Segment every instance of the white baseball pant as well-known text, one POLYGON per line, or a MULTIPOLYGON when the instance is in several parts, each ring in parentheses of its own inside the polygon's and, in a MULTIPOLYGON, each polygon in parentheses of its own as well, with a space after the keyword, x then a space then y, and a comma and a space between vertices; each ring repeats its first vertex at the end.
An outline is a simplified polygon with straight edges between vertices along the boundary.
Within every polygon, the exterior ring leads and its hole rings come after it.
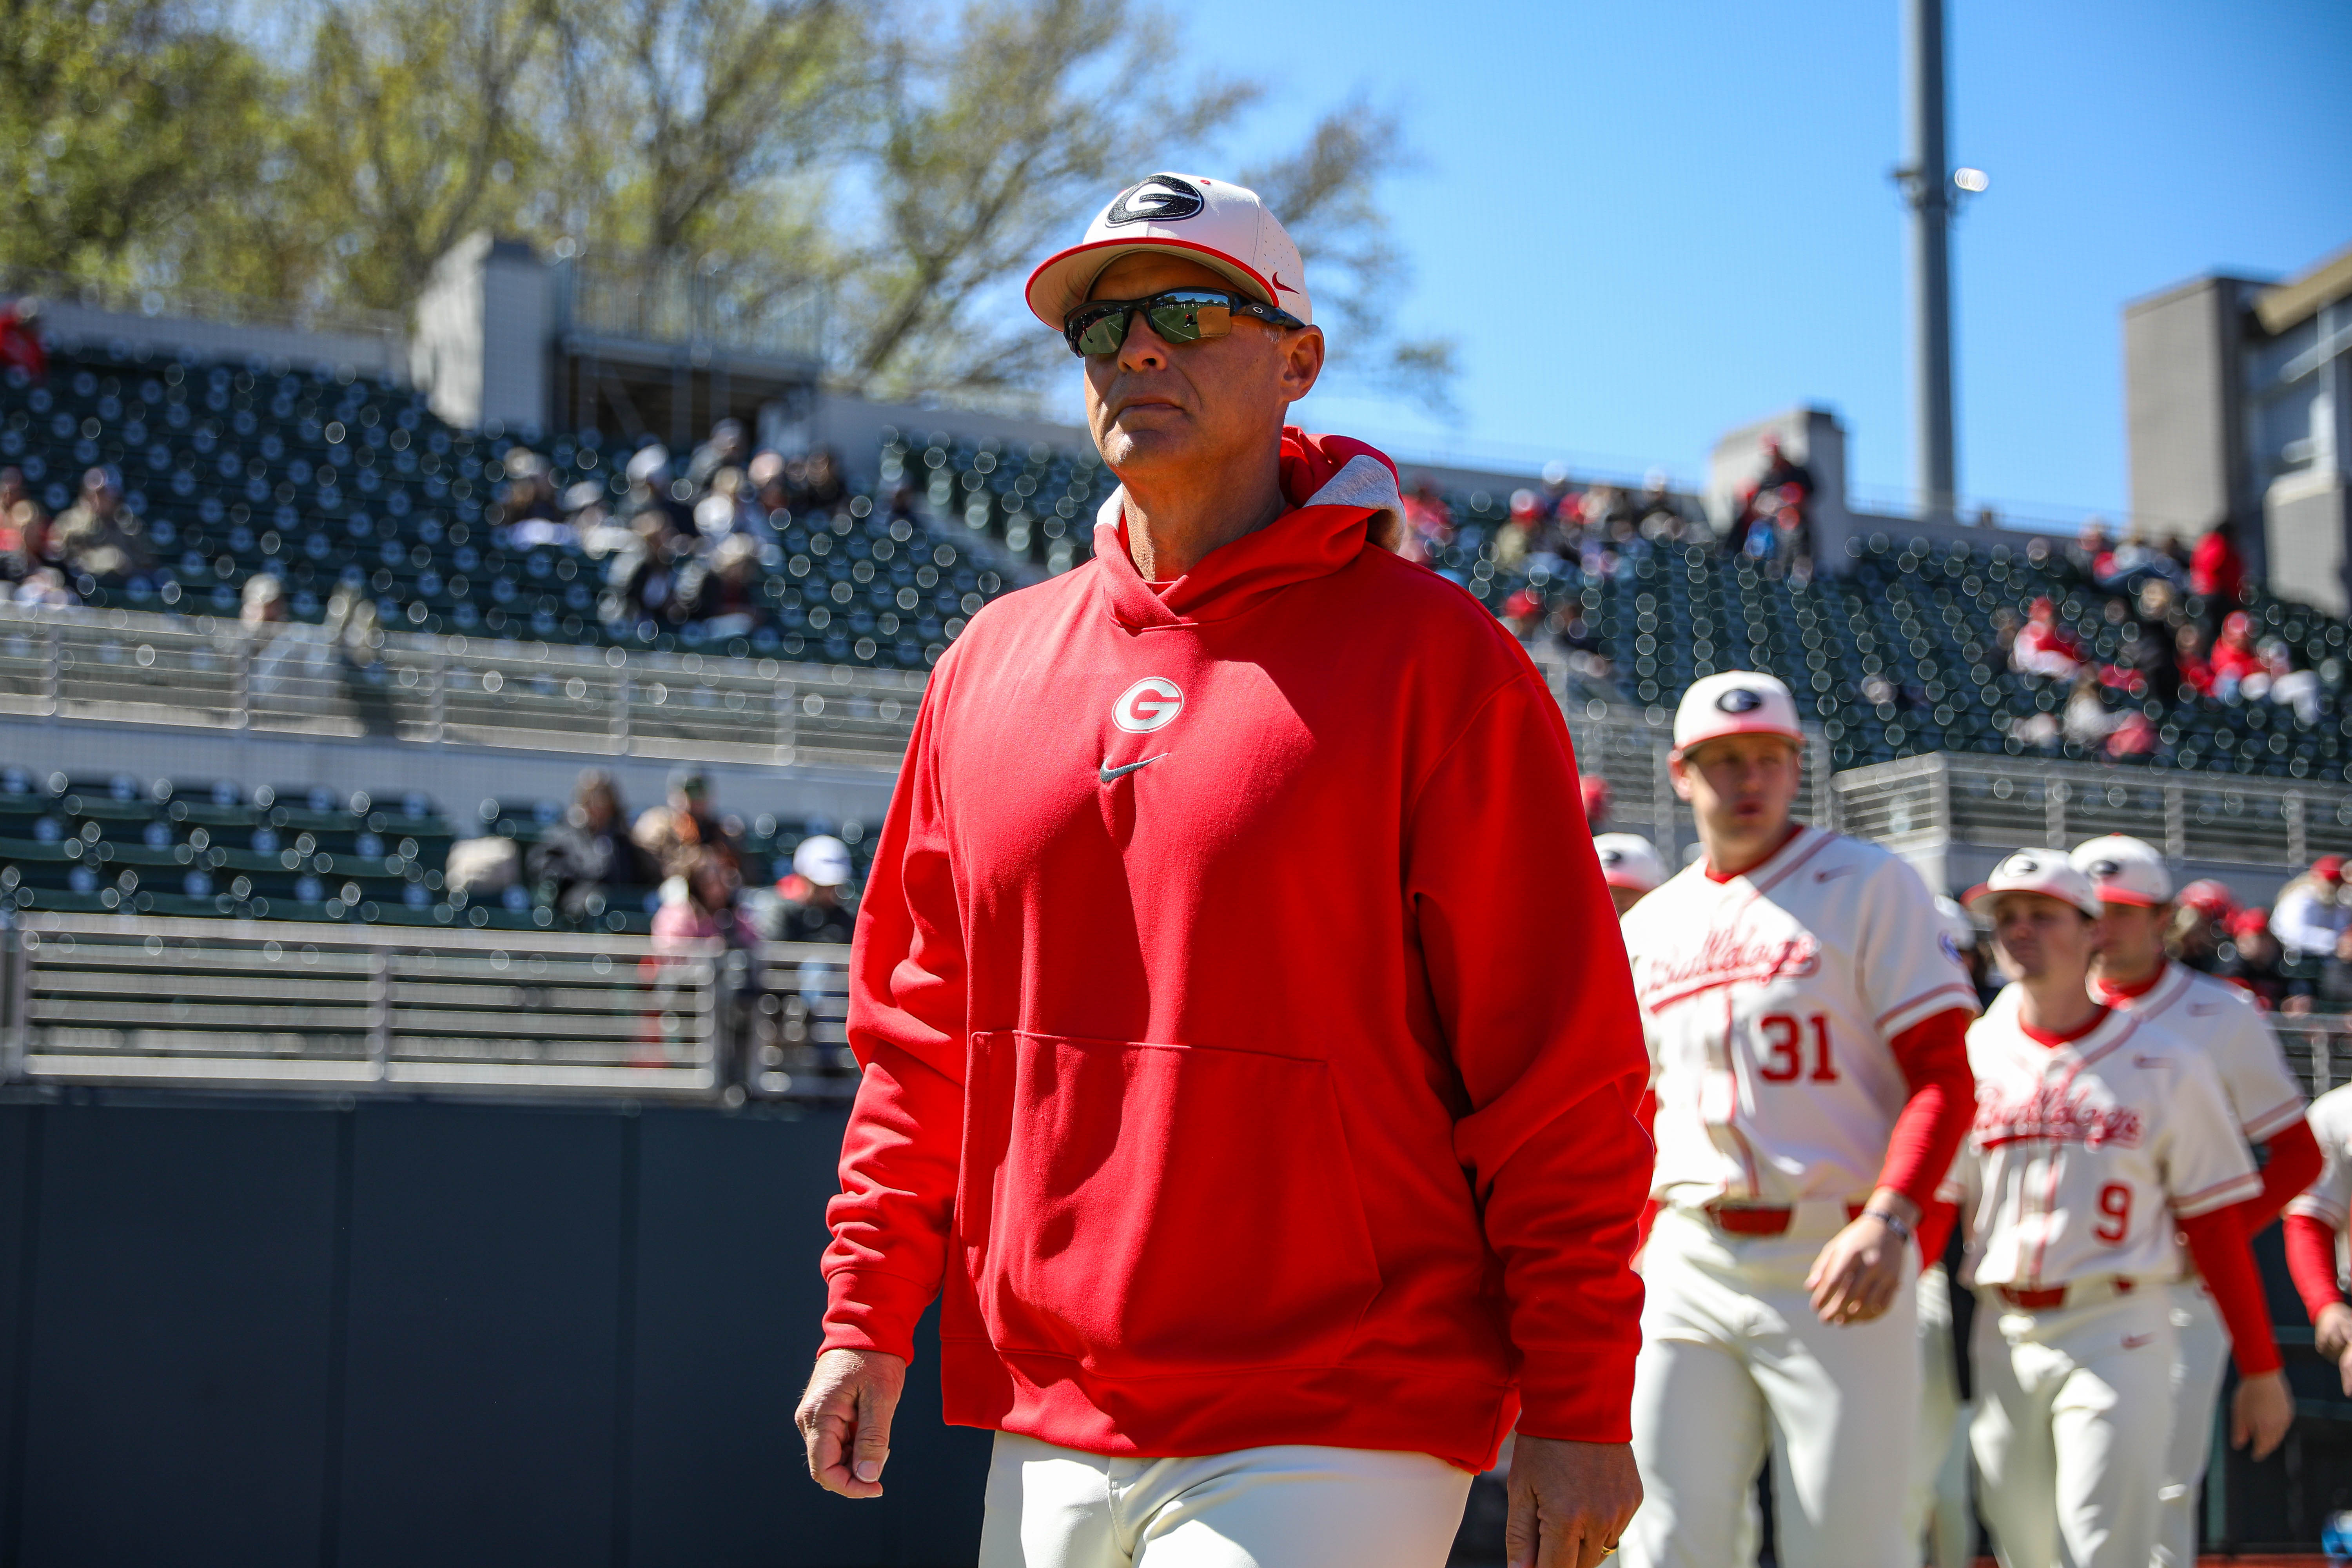
POLYGON ((1765 1238, 1723 1235, 1703 1216, 1671 1208, 1659 1213, 1642 1262, 1647 1295, 1633 1411, 1633 1446, 1646 1495, 1622 1542, 1626 1568, 1717 1568, 1756 1560, 1753 1480, 1769 1453, 1780 1563, 1789 1568, 1886 1568, 1916 1557, 1903 1533, 1916 1430, 1920 1370, 1913 1268, 1886 1314, 1868 1324, 1832 1328, 1814 1315, 1803 1280, 1822 1246, 1844 1223, 1843 1205, 1801 1205, 1788 1235, 1765 1238))
POLYGON ((1967 1429, 1970 1407, 1961 1400, 1953 1352, 1952 1286, 1941 1264, 1925 1269, 1918 1281, 1918 1341, 1922 1372, 1919 1421, 1905 1539, 1925 1542, 1926 1561, 1935 1568, 1969 1568, 1974 1562, 1975 1525, 1969 1489, 1970 1464, 1967 1429))
POLYGON ((1055 1446, 1032 1437, 998 1433, 987 1482, 978 1568, 1444 1568, 1461 1521, 1473 1476, 1427 1454, 1309 1446, 1273 1446, 1192 1458, 1116 1458, 1055 1446))
POLYGON ((1970 1434, 1979 1482, 1979 1504, 2002 1568, 2147 1568, 2155 1547, 2161 1478, 2172 1424, 2171 1375, 2175 1340, 2168 1290, 2152 1287, 2042 1312, 2012 1310, 1994 1292, 1984 1293, 1976 1324, 1977 1409, 1970 1434))
POLYGON ((2169 1286, 2171 1320, 2177 1335, 2172 1380, 2173 1430, 2165 1462, 2158 1540, 2153 1559, 2158 1568, 2194 1568, 2198 1555, 2200 1489, 2210 1459, 2216 1410, 2231 1349, 2230 1336, 2212 1299, 2200 1281, 2188 1280, 2169 1286))

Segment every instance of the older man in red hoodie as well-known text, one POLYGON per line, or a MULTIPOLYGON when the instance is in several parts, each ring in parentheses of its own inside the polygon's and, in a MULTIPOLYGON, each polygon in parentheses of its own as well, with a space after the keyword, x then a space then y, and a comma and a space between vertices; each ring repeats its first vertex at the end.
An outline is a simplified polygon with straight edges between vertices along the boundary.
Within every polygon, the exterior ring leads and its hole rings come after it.
POLYGON ((813 1475, 844 1496, 877 1495, 915 1322, 939 1297, 946 1418, 997 1431, 979 1561, 988 1568, 1439 1568, 1469 1485, 1514 1426, 1511 1548, 1521 1564, 1590 1568, 1612 1549, 1640 1498, 1627 1438, 1641 1287, 1629 1267, 1651 1154, 1634 1114, 1647 1072, 1638 1016, 1559 711, 1523 650, 1461 589, 1380 547, 1402 519, 1392 465, 1365 446, 1284 426, 1324 364, 1297 248, 1253 192, 1191 175, 1159 174, 1123 192, 1029 283, 1030 307, 1083 358, 1092 434, 1122 486, 1100 511, 1092 563, 982 610, 934 674, 879 845, 855 939, 850 1037, 864 1067, 831 1211, 824 1346, 799 1414, 813 1475))

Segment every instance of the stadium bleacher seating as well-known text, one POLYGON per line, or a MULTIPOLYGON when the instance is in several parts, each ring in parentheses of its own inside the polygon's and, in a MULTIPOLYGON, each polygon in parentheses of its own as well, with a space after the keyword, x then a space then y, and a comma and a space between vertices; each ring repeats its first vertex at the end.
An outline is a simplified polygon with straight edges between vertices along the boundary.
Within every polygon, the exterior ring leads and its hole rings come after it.
MULTIPOLYGON (((442 873, 453 840, 488 834, 511 838, 525 849, 562 817, 562 803, 495 798, 482 801, 470 820, 454 820, 421 793, 341 795, 320 786, 243 789, 228 781, 85 777, 0 767, 0 909, 71 913, 131 913, 528 931, 570 929, 543 888, 522 883, 479 900, 448 890, 442 873)), ((834 832, 849 842, 862 879, 872 847, 859 824, 818 824, 761 813, 742 822, 745 884, 755 888, 789 868, 793 851, 811 831, 834 832)), ((656 888, 611 887, 584 928, 642 935, 659 902, 656 888)))
MULTIPOLYGON (((292 620, 318 621, 339 584, 371 596, 386 628, 668 648, 703 646, 699 625, 604 624, 598 616, 600 563, 575 547, 500 548, 483 516, 502 480, 505 455, 537 432, 484 434, 447 426, 407 387, 319 368, 210 362, 120 346, 58 352, 38 385, 16 370, 0 381, 0 464, 18 467, 52 515, 68 506, 84 468, 107 464, 119 472, 155 569, 121 585, 78 584, 91 605, 234 616, 246 582, 263 571, 280 577, 292 620)), ((839 513, 793 518, 783 525, 761 587, 773 623, 711 650, 920 670, 934 662, 963 619, 1006 585, 943 531, 877 511, 870 496, 852 495, 839 513)), ((547 437, 545 455, 559 489, 590 480, 623 495, 628 448, 586 431, 547 437)))

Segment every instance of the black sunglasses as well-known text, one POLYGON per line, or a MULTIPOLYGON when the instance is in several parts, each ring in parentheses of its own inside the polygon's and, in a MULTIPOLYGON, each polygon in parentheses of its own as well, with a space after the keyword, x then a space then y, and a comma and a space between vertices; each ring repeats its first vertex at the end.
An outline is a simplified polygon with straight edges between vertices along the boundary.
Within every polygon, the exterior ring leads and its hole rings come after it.
POLYGON ((1083 356, 1116 353, 1122 346, 1135 313, 1142 312, 1155 333, 1171 345, 1227 336, 1235 314, 1252 316, 1286 330, 1307 324, 1281 310, 1236 292, 1209 289, 1181 289, 1136 300, 1091 301, 1066 316, 1064 334, 1074 354, 1083 356))

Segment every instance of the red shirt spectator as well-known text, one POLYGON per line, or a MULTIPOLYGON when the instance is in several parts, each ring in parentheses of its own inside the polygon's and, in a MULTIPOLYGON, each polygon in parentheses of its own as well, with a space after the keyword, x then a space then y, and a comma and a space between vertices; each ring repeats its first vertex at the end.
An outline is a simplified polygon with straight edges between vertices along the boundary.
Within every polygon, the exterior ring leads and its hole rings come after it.
POLYGON ((37 328, 37 304, 30 299, 20 299, 0 307, 0 369, 21 368, 35 382, 46 376, 47 351, 37 328))
POLYGON ((2225 696, 2232 694, 2238 682, 2264 667, 2252 639, 2251 616, 2239 610, 2227 616, 2210 659, 2211 684, 2225 696))
POLYGON ((2071 679, 2083 663, 2083 649, 2071 634, 2057 624, 2054 605, 2046 597, 2032 602, 2027 625, 2020 630, 2011 649, 2011 666, 2021 673, 2047 677, 2055 679, 2071 679))
POLYGON ((2205 653, 2205 645, 2202 631, 2193 625, 2180 626, 2176 635, 2176 662, 2179 674, 2179 683, 2201 695, 2211 695, 2213 689, 2213 671, 2205 653))
POLYGON ((1596 774, 1580 775, 1580 790, 1584 812, 1589 825, 1596 835, 1604 830, 1612 800, 1612 789, 1605 777, 1596 774))
POLYGON ((2240 603, 2244 579, 2244 561, 2236 545, 2234 522, 2226 520, 2201 537, 2190 558, 2190 592, 2231 605, 2240 603))

